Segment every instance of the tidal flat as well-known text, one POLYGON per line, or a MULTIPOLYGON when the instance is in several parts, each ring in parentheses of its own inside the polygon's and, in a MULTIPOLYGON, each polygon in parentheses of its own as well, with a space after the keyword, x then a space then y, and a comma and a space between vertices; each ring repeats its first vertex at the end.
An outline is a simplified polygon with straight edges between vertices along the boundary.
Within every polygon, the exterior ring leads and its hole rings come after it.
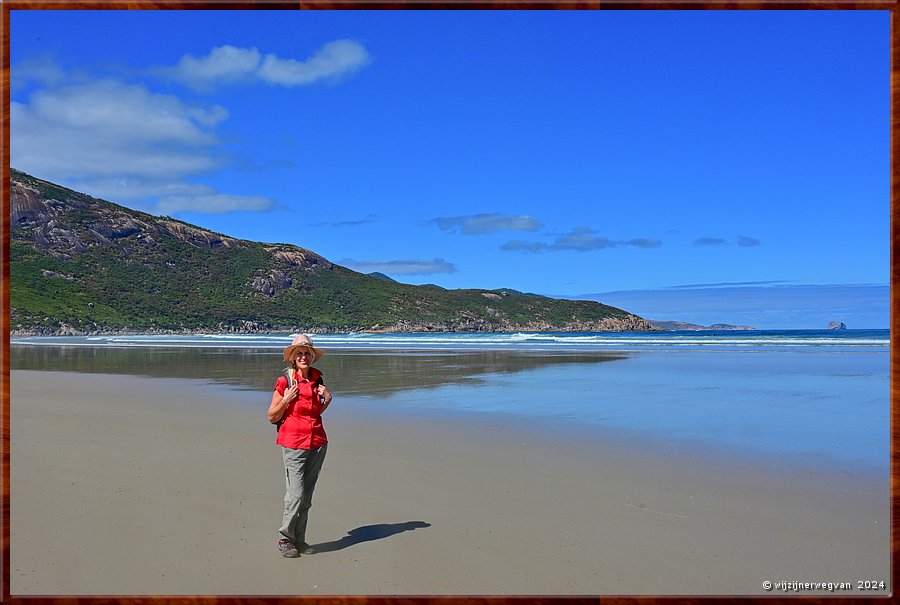
POLYGON ((836 582, 883 578, 890 590, 887 354, 864 352, 660 352, 331 350, 319 364, 336 399, 324 418, 330 446, 311 514, 309 539, 323 551, 296 561, 282 560, 273 542, 283 494, 281 459, 265 414, 273 382, 281 370, 280 352, 272 349, 13 346, 11 360, 11 594, 406 594, 765 595, 764 581, 836 582))

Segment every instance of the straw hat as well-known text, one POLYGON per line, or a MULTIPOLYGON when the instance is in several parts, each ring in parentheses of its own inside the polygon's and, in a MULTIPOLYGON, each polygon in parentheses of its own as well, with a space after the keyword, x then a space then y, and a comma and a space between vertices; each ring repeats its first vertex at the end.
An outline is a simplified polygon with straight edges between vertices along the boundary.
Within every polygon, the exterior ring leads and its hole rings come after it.
POLYGON ((313 354, 313 358, 312 363, 318 360, 325 354, 324 350, 314 347, 311 337, 305 334, 301 334, 296 336, 290 346, 285 348, 283 357, 284 361, 291 362, 293 358, 300 349, 307 349, 311 350, 313 354))

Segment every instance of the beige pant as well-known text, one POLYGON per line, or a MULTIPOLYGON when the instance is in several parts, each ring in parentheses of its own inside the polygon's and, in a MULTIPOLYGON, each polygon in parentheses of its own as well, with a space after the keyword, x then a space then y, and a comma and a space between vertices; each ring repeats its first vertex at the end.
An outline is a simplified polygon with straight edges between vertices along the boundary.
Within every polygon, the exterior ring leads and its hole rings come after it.
POLYGON ((281 537, 287 537, 297 544, 305 543, 308 515, 308 511, 312 504, 313 492, 326 454, 327 444, 318 448, 309 450, 282 447, 284 464, 286 476, 286 493, 284 499, 284 509, 282 526, 279 530, 281 537))

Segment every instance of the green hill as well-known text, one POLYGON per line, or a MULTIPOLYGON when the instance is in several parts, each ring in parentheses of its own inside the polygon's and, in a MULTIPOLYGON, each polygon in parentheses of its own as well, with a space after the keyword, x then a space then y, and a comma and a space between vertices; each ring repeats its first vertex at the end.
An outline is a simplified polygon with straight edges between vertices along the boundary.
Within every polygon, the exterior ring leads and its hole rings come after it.
POLYGON ((11 329, 14 334, 78 334, 102 332, 213 331, 221 332, 472 331, 583 331, 653 329, 646 321, 622 310, 591 301, 560 300, 508 290, 448 290, 435 286, 414 286, 359 273, 335 264, 310 250, 287 244, 270 244, 237 239, 167 217, 158 217, 73 191, 12 169, 10 197, 11 225, 10 264, 11 329))

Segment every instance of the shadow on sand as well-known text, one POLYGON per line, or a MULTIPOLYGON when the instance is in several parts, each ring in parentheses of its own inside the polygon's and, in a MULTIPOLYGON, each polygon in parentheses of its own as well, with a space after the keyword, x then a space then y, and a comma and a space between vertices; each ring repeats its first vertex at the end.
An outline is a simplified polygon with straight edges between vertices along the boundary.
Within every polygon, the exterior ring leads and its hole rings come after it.
POLYGON ((343 549, 360 543, 382 539, 407 531, 411 531, 420 528, 431 527, 430 523, 419 521, 409 521, 403 523, 366 525, 348 531, 348 535, 336 541, 326 542, 314 545, 315 553, 331 552, 343 549))

